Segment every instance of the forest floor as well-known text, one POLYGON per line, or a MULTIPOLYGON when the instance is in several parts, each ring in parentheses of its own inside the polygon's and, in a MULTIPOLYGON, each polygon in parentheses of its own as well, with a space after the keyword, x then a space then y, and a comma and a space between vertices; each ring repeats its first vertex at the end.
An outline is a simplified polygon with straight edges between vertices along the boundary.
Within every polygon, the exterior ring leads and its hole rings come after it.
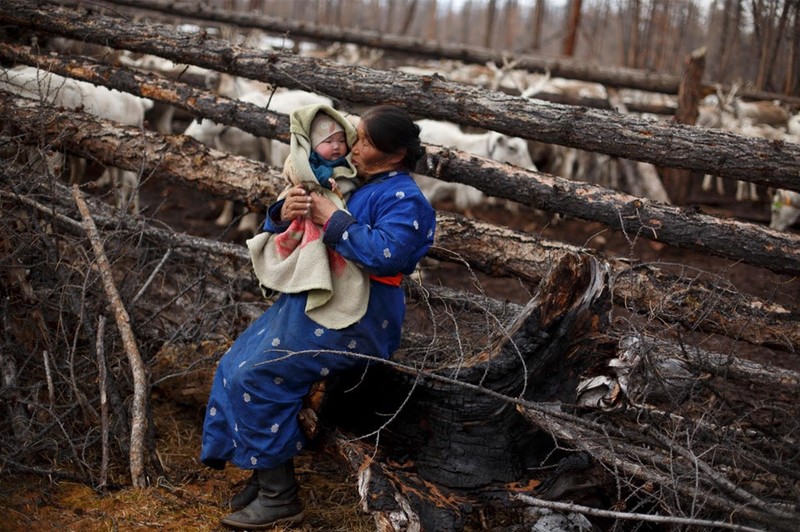
MULTIPOLYGON (((88 486, 33 474, 12 474, 0 467, 0 531, 86 531, 119 530, 212 531, 223 530, 217 520, 226 513, 222 505, 246 474, 233 468, 217 472, 204 467, 198 462, 203 410, 196 405, 181 405, 155 396, 153 401, 158 452, 165 474, 146 489, 138 490, 122 487, 100 494, 88 486)), ((800 299, 800 280, 743 264, 704 255, 607 230, 600 224, 568 219, 552 224, 541 214, 525 208, 515 217, 500 207, 485 208, 474 213, 481 219, 537 234, 543 238, 594 248, 611 257, 625 257, 641 262, 682 265, 720 277, 742 292, 794 307, 800 299)), ((306 508, 306 522, 292 531, 365 531, 376 529, 371 516, 360 511, 355 477, 337 460, 323 452, 304 451, 298 458, 297 469, 306 508)), ((213 222, 222 203, 178 185, 161 190, 143 190, 144 215, 161 219, 175 229, 200 236, 242 243, 247 236, 215 226, 213 222), (158 212, 148 211, 149 206, 160 205, 158 212)), ((452 265, 442 265, 440 270, 433 272, 435 282, 466 289, 478 282, 486 294, 502 300, 524 303, 532 294, 513 279, 495 279, 479 274, 465 274, 452 265)), ((720 352, 735 351, 738 356, 750 357, 789 368, 800 369, 798 354, 776 351, 720 339, 709 339, 720 352)), ((768 223, 768 206, 729 203, 705 210, 717 215, 748 218, 759 223, 768 223)), ((466 530, 491 530, 501 528, 506 517, 481 515, 469 519, 466 530)), ((124 484, 126 471, 111 472, 124 484)))

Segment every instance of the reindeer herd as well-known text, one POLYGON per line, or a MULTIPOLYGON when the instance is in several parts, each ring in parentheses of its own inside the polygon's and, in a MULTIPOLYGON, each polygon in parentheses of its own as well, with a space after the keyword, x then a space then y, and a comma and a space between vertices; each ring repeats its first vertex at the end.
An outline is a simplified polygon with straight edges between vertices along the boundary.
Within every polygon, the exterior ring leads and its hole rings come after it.
MULTIPOLYGON (((77 109, 130 126, 151 128, 163 134, 184 134, 214 148, 282 167, 290 147, 280 141, 258 137, 234 127, 215 123, 207 119, 194 119, 181 128, 172 107, 26 66, 0 68, 0 89, 60 107, 77 109)), ((668 203, 669 199, 655 167, 646 163, 625 163, 607 155, 525 140, 495 132, 466 131, 457 124, 424 119, 418 121, 423 142, 462 151, 529 170, 537 170, 569 179, 588 182, 668 203)), ((450 60, 410 65, 393 65, 395 70, 418 75, 438 75, 455 82, 477 84, 492 90, 515 91, 527 99, 545 93, 608 101, 611 108, 625 113, 627 103, 643 98, 661 98, 674 105, 671 97, 624 90, 610 91, 600 84, 563 79, 517 70, 512 62, 501 68, 494 65, 464 65, 450 60)), ((753 136, 784 142, 800 143, 800 115, 791 113, 777 102, 747 102, 737 96, 737 86, 728 93, 718 92, 702 101, 696 123, 698 127, 724 129, 740 135, 753 136)), ((274 89, 260 82, 237 78, 192 66, 181 65, 153 56, 137 56, 124 52, 115 52, 118 62, 126 67, 169 77, 189 71, 219 95, 255 104, 276 112, 288 114, 297 107, 317 103, 334 104, 327 96, 296 90, 274 89)), ((418 175, 419 186, 434 205, 449 199, 456 210, 469 214, 474 207, 493 200, 474 187, 418 175)), ((101 185, 109 183, 114 187, 118 207, 139 212, 138 179, 135 172, 108 167, 99 179, 101 185)), ((770 228, 785 230, 795 223, 800 213, 800 194, 786 190, 770 191, 773 198, 770 228)), ((54 174, 67 173, 72 183, 83 180, 87 165, 77 157, 54 154, 37 164, 54 174)), ((356 46, 337 45, 324 49, 308 49, 304 52, 329 59, 372 66, 381 56, 373 53, 363 61, 356 46)), ((758 191, 752 183, 738 182, 736 199, 740 201, 758 201, 758 191)), ((255 214, 245 212, 239 218, 238 230, 252 233, 257 231, 258 221, 255 214)), ((703 179, 702 189, 725 194, 723 180, 710 174, 703 179)), ((234 204, 227 201, 215 223, 228 226, 234 219, 234 204)), ((653 120, 666 120, 671 117, 652 116, 653 120)))
MULTIPOLYGON (((727 95, 720 90, 705 99, 698 112, 697 126, 723 129, 740 135, 763 138, 772 141, 800 143, 800 114, 792 114, 777 101, 765 101, 745 102, 735 96, 740 86, 735 84, 727 95)), ((781 189, 772 191, 771 218, 770 227, 774 229, 785 230, 796 221, 800 212, 800 196, 797 192, 781 189)), ((740 201, 756 201, 760 199, 757 188, 753 183, 737 181, 735 198, 740 201)), ((708 191, 714 189, 720 195, 725 194, 724 182, 721 178, 708 174, 703 178, 702 189, 708 191)))

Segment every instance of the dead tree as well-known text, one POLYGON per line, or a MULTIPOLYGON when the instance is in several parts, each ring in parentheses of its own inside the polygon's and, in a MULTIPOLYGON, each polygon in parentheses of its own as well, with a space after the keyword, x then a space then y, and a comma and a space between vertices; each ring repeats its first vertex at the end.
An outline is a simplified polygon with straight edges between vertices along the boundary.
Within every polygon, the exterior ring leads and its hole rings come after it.
MULTIPOLYGON (((203 22, 232 24, 244 28, 253 28, 277 34, 326 43, 335 42, 345 42, 417 57, 440 60, 448 59, 483 65, 490 61, 501 68, 512 58, 519 69, 542 73, 549 72, 552 76, 598 83, 615 88, 628 88, 660 93, 677 94, 681 77, 631 68, 615 68, 579 62, 566 58, 542 57, 527 54, 514 57, 507 51, 497 52, 488 48, 459 44, 449 44, 431 39, 425 40, 398 35, 350 29, 339 26, 321 25, 252 13, 243 14, 204 5, 178 4, 152 0, 103 0, 109 5, 130 7, 140 13, 143 8, 170 16, 178 16, 203 22)), ((760 91, 742 92, 743 97, 758 100, 770 100, 777 99, 796 104, 800 103, 800 99, 784 94, 760 91)), ((543 2, 538 2, 536 19, 541 24, 543 2)), ((704 91, 713 92, 714 84, 704 84, 704 91)))
POLYGON ((569 4, 569 12, 562 49, 562 54, 567 57, 571 57, 574 56, 580 25, 582 0, 571 0, 569 4))
MULTIPOLYGON (((674 118, 678 123, 692 125, 696 123, 699 103, 702 96, 700 87, 705 65, 705 49, 701 48, 689 55, 684 62, 684 71, 678 95, 678 108, 674 118)), ((685 170, 666 169, 664 180, 665 186, 673 203, 677 205, 684 205, 689 194, 691 173, 685 170)))
MULTIPOLYGON (((718 219, 663 205, 652 205, 642 200, 600 188, 524 171, 472 156, 429 147, 428 159, 436 177, 470 176, 471 183, 489 192, 521 201, 530 196, 532 203, 547 201, 550 208, 592 219, 606 220, 614 228, 619 222, 628 234, 695 246, 698 238, 710 245, 698 249, 707 252, 719 249, 733 257, 772 269, 794 271, 798 246, 792 246, 794 237, 734 221, 718 219), (492 183, 491 189, 481 183, 492 183)), ((0 97, 0 117, 33 142, 44 134, 75 154, 89 155, 102 162, 142 171, 143 175, 192 185, 221 197, 243 199, 255 209, 264 208, 282 190, 284 183, 277 171, 261 163, 211 150, 190 138, 182 136, 163 136, 133 128, 119 128, 81 113, 52 110, 47 128, 37 124, 38 104, 0 97), (64 131, 75 133, 64 137, 64 131)), ((431 255, 448 260, 460 256, 488 272, 504 271, 536 282, 542 275, 541 264, 549 259, 547 249, 533 236, 460 218, 439 215, 439 243, 431 255), (489 236, 494 246, 485 245, 489 236)), ((620 280, 639 279, 620 295, 622 300, 641 289, 631 302, 654 297, 669 315, 680 316, 682 307, 710 290, 695 286, 692 280, 681 281, 657 275, 647 268, 631 268, 620 261, 620 280), (658 296, 663 281, 673 294, 658 296)), ((771 331, 793 344, 796 334, 791 332, 791 311, 777 309, 771 312, 768 304, 756 305, 763 310, 764 327, 747 333, 746 321, 758 317, 758 311, 737 323, 738 312, 728 315, 727 310, 738 306, 732 301, 714 312, 727 324, 719 328, 767 341, 771 331)), ((653 307, 642 301, 641 308, 653 307)))
POLYGON ((199 118, 206 118, 218 123, 234 125, 256 136, 277 139, 289 144, 289 120, 288 116, 251 103, 219 96, 214 93, 191 84, 173 80, 154 74, 135 71, 131 69, 97 62, 85 57, 67 57, 56 54, 35 53, 28 47, 0 41, 0 58, 13 62, 41 68, 57 74, 128 93, 164 104, 173 106, 199 118))
MULTIPOLYGON (((325 432, 327 447, 345 457, 358 475, 363 505, 388 530, 400 530, 402 523, 416 523, 426 530, 458 530, 474 508, 495 507, 505 511, 585 493, 589 489, 612 498, 600 505, 643 508, 639 513, 622 512, 618 518, 639 519, 653 505, 677 525, 691 518, 692 524, 710 526, 727 518, 738 526, 754 523, 781 530, 797 526, 796 502, 767 495, 798 476, 790 461, 773 457, 796 456, 797 407, 793 400, 800 376, 796 371, 771 368, 611 328, 609 321, 612 301, 610 265, 585 253, 564 253, 546 272, 534 298, 524 307, 446 293, 426 296, 410 309, 406 336, 391 364, 373 364, 353 385, 345 378, 331 389, 321 416, 324 426, 341 432, 325 432), (615 489, 610 489, 606 463, 629 475, 620 475, 615 489), (612 445, 597 445, 589 436, 605 429, 612 445), (750 404, 775 407, 766 417, 748 411, 750 404), (688 516, 680 509, 691 500, 703 502, 688 516), (684 445, 681 431, 689 431, 692 440, 684 445), (717 394, 725 400, 715 404, 707 394, 717 394), (755 483, 742 480, 758 473, 755 483), (589 457, 573 454, 582 449, 589 457)), ((34 208, 31 226, 41 217, 54 227, 80 227, 75 207, 67 199, 56 206, 36 206, 41 190, 37 188, 27 195, 2 194, 4 205, 11 201, 34 208)), ((176 256, 167 266, 161 287, 149 297, 169 297, 171 285, 188 264, 210 265, 200 252, 178 254, 181 243, 192 239, 159 230, 176 256)), ((215 260, 238 277, 245 269, 230 263, 242 250, 229 257, 215 242, 215 260)), ((125 226, 100 215, 97 227, 118 230, 125 226)), ((155 242, 156 231, 136 232, 137 241, 155 242)), ((193 307, 180 300, 180 290, 172 312, 193 307)), ((140 316, 151 307, 134 305, 132 316, 140 316)), ((170 327, 180 329, 186 316, 177 315, 170 327)), ((130 278, 134 272, 124 261, 117 263, 130 278)), ((135 326, 148 328, 148 321, 134 319, 135 326)), ((155 245, 155 255, 162 255, 166 245, 155 245)), ((193 385, 201 402, 203 386, 193 385)), ((31 186, 18 176, 11 182, 31 186)), ((38 285, 45 276, 33 275, 38 285)), ((212 243, 188 242, 195 247, 212 243)), ((58 239, 62 231, 50 231, 58 239)), ((205 362, 213 368, 213 356, 205 362)))
POLYGON ((7 0, 0 9, 0 22, 159 56, 287 87, 317 91, 342 100, 368 105, 386 103, 405 105, 418 115, 451 120, 464 124, 538 140, 665 166, 706 172, 710 169, 718 175, 774 187, 800 190, 796 170, 800 163, 800 146, 677 125, 664 125, 634 117, 532 101, 441 80, 435 76, 418 76, 345 66, 283 52, 261 51, 232 46, 227 42, 209 38, 204 34, 181 34, 163 25, 129 23, 106 17, 85 18, 82 11, 56 8, 41 9, 17 0, 7 0))

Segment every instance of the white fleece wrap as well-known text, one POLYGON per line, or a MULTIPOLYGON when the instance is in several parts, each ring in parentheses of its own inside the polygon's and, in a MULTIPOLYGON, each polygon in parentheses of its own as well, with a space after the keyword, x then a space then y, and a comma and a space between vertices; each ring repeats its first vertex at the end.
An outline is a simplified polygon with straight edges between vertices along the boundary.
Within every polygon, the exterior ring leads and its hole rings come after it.
MULTIPOLYGON (((285 293, 308 292, 306 316, 328 329, 342 329, 358 321, 365 314, 369 299, 369 276, 361 267, 328 248, 322 241, 322 230, 309 219, 302 217, 292 221, 288 229, 282 233, 262 233, 247 241, 256 276, 263 287, 285 293)), ((312 190, 323 194, 334 202, 338 208, 346 210, 345 201, 332 191, 319 185, 309 165, 310 145, 310 125, 317 112, 325 112, 342 125, 350 148, 356 140, 356 131, 348 121, 327 105, 313 105, 300 108, 292 113, 290 123, 290 154, 284 165, 284 172, 290 184, 280 197, 284 198, 289 188, 304 182, 312 190)), ((355 188, 356 171, 348 157, 348 165, 334 168, 334 175, 339 189, 348 192, 355 188)))

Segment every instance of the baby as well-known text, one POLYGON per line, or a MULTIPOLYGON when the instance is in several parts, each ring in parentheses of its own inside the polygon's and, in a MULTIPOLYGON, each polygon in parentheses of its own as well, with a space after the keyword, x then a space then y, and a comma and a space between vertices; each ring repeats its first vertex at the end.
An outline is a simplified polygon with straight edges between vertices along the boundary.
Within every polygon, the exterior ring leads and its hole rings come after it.
POLYGON ((341 197, 341 193, 337 187, 337 183, 333 176, 333 168, 340 166, 347 166, 348 162, 345 157, 349 151, 346 136, 342 125, 323 111, 318 111, 311 124, 310 136, 312 151, 309 157, 309 162, 311 169, 320 185, 334 191, 341 197))
POLYGON ((316 191, 334 201, 339 208, 345 208, 345 202, 357 185, 357 171, 350 160, 349 152, 357 137, 355 128, 350 121, 328 105, 314 104, 296 109, 290 116, 290 152, 284 163, 283 172, 288 182, 288 186, 281 195, 279 200, 294 186, 302 185, 308 192, 316 191))

